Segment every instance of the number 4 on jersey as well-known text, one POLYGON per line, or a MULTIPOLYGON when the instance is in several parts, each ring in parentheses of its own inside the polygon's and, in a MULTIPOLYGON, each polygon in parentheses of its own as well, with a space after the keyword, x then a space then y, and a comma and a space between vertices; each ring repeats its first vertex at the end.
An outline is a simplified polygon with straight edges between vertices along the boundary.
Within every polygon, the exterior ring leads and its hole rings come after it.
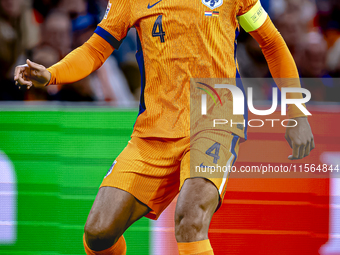
POLYGON ((219 154, 220 146, 221 144, 216 142, 214 145, 209 148, 206 152, 207 155, 212 157, 214 158, 213 161, 214 164, 217 164, 217 162, 220 158, 219 154), (211 152, 216 151, 213 153, 211 152))
POLYGON ((159 15, 156 20, 153 27, 152 34, 153 37, 160 37, 161 43, 163 43, 166 41, 164 40, 165 32, 163 31, 162 24, 162 15, 159 15))

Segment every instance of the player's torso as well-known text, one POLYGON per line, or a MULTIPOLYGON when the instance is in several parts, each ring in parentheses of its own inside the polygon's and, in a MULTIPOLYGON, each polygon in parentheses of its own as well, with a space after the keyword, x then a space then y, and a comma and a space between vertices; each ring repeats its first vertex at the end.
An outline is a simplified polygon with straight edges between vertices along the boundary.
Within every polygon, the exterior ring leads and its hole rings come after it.
POLYGON ((149 129, 148 127, 166 125, 164 121, 168 121, 169 127, 163 132, 162 136, 184 136, 189 128, 190 78, 228 78, 235 77, 236 72, 235 53, 235 36, 238 25, 236 17, 238 10, 237 0, 141 0, 135 1, 131 11, 132 19, 139 36, 142 50, 137 55, 142 73, 142 77, 144 81, 142 95, 142 113, 138 118, 135 129, 139 135, 149 129), (181 132, 177 126, 181 127, 181 132), (172 129, 175 133, 171 134, 172 129))
POLYGON ((145 60, 148 59, 155 61, 154 65, 159 61, 160 66, 165 66, 171 63, 179 67, 183 64, 183 68, 187 69, 193 75, 199 74, 205 77, 214 77, 214 73, 219 72, 218 75, 235 75, 234 65, 231 69, 230 65, 234 63, 234 53, 235 31, 238 25, 236 20, 237 6, 237 0, 140 0, 135 2, 133 13, 136 27, 141 41, 145 60))

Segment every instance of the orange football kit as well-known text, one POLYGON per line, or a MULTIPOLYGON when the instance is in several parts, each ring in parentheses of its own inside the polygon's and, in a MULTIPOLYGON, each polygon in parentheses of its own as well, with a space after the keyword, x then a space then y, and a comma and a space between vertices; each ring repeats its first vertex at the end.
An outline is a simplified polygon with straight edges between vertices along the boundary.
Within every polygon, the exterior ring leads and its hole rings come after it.
MULTIPOLYGON (((273 78, 299 78, 295 63, 284 41, 258 0, 193 0, 189 1, 175 0, 110 0, 105 16, 92 37, 82 46, 73 51, 60 62, 48 69, 52 75, 50 84, 61 84, 75 82, 85 77, 100 67, 113 51, 119 47, 130 28, 135 27, 138 34, 138 49, 136 56, 139 66, 142 80, 139 112, 130 141, 121 154, 117 157, 101 185, 115 187, 129 192, 152 210, 146 217, 156 219, 178 193, 185 180, 190 177, 190 163, 200 164, 217 163, 231 167, 235 162, 238 154, 240 138, 246 138, 246 128, 230 127, 222 132, 214 131, 203 131, 190 135, 190 82, 192 78, 239 78, 236 56, 237 37, 240 25, 255 38, 260 45, 267 61, 273 78), (190 155, 194 150, 200 158, 191 162, 190 155)), ((228 175, 222 173, 209 179, 218 189, 221 202, 225 191, 228 175)), ((290 118, 305 116, 296 106, 290 105, 287 112, 290 118)), ((278 87, 299 87, 300 84, 292 82, 283 84, 279 82, 278 87)), ((302 94, 290 94, 291 98, 302 98, 302 94)), ((222 102, 226 95, 221 95, 222 102)))

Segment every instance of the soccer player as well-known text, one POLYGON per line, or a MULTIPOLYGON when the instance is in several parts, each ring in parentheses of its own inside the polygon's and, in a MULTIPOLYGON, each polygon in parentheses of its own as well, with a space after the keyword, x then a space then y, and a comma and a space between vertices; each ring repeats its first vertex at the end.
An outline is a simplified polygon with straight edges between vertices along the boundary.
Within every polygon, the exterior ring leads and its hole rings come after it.
MULTIPOLYGON (((143 216, 156 219, 179 192, 175 215, 175 234, 180 254, 208 255, 213 253, 208 237, 208 229, 212 216, 220 205, 226 188, 226 178, 209 178, 197 176, 190 178, 190 152, 197 151, 205 164, 218 162, 230 166, 236 161, 240 139, 245 137, 245 127, 232 128, 213 133, 211 137, 203 131, 190 142, 190 78, 234 78, 239 77, 235 55, 236 39, 240 25, 258 41, 267 60, 273 78, 299 78, 297 68, 287 46, 258 0, 193 0, 189 1, 171 0, 110 0, 105 16, 92 37, 83 45, 72 52, 61 61, 48 69, 42 66, 27 60, 27 65, 17 67, 15 71, 15 79, 20 85, 41 86, 70 83, 80 80, 99 68, 112 53, 114 49, 118 49, 129 29, 134 26, 139 36, 137 57, 142 79, 140 108, 131 139, 126 147, 114 162, 102 183, 88 217, 83 238, 86 254, 126 254, 126 246, 123 234, 128 227, 143 216)), ((295 119, 298 125, 287 129, 286 138, 293 150, 290 159, 300 159, 308 155, 314 147, 313 136, 306 117, 295 105, 289 105, 288 116, 295 119)), ((284 84, 278 81, 278 86, 301 86, 295 82, 284 84)))

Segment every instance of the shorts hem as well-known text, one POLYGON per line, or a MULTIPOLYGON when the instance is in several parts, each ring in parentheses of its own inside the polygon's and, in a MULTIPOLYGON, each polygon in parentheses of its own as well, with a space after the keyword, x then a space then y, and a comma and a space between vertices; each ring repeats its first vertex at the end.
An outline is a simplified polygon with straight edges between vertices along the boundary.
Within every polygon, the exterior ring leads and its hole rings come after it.
POLYGON ((139 201, 148 207, 151 211, 145 215, 143 216, 152 220, 157 220, 160 215, 160 212, 158 215, 151 207, 149 201, 146 202, 146 200, 142 198, 141 198, 137 195, 131 190, 127 188, 116 184, 117 185, 109 185, 105 184, 107 185, 101 185, 100 188, 103 187, 111 187, 119 189, 124 191, 127 192, 133 196, 139 201))

